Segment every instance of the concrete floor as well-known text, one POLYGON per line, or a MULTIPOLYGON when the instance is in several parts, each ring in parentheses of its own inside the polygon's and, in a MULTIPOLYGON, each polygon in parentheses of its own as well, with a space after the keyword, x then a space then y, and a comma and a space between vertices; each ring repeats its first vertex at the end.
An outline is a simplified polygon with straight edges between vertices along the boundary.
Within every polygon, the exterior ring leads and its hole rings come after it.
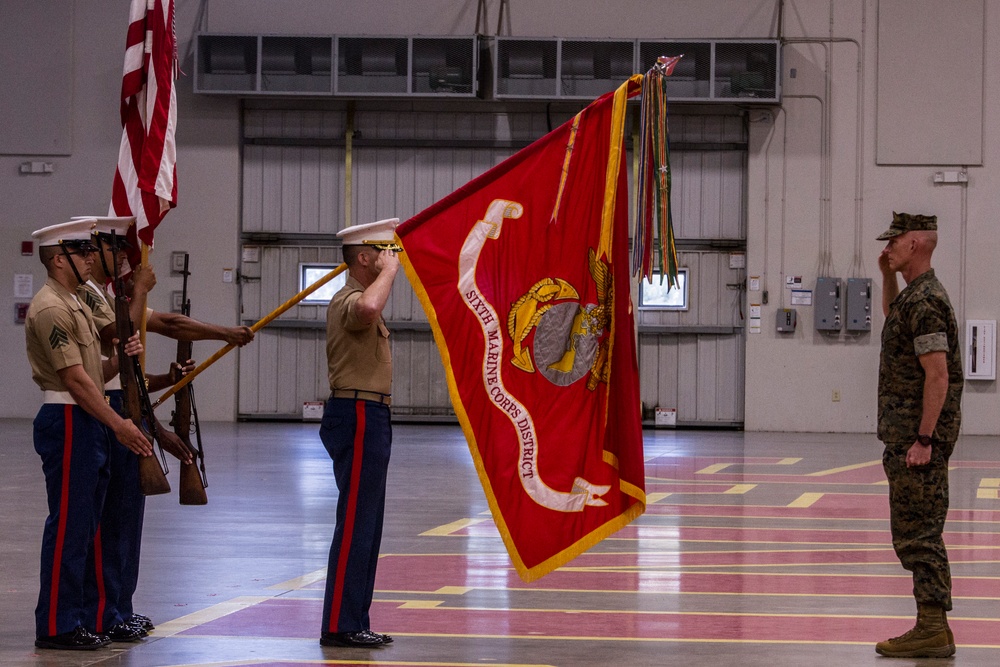
POLYGON ((873 436, 685 431, 645 431, 648 507, 645 515, 564 567, 529 585, 518 580, 494 527, 459 427, 396 424, 384 538, 372 613, 373 629, 395 635, 395 644, 375 650, 323 648, 318 645, 320 606, 336 498, 331 466, 313 424, 213 423, 204 425, 209 482, 207 507, 179 506, 175 494, 148 498, 141 575, 135 610, 153 617, 158 627, 145 641, 86 652, 37 651, 32 645, 41 527, 46 513, 40 465, 31 445, 31 420, 0 420, 1 538, 0 665, 125 665, 138 667, 336 664, 368 665, 685 665, 801 666, 916 665, 997 666, 1000 662, 1000 451, 993 437, 963 437, 953 458, 951 511, 946 534, 955 582, 955 611, 949 615, 959 649, 951 660, 889 660, 875 655, 874 642, 909 629, 914 609, 908 575, 898 565, 890 545, 880 446, 873 436))

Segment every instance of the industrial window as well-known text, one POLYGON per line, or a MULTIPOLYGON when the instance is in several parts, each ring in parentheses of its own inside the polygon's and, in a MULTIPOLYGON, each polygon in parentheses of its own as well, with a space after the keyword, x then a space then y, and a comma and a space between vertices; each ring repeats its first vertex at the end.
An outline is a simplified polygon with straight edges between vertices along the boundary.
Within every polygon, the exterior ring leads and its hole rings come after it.
MULTIPOLYGON (((323 277, 339 265, 328 263, 299 263, 299 291, 304 290, 323 277)), ((347 272, 345 271, 302 300, 302 304, 328 304, 333 296, 338 291, 346 284, 347 272)))
POLYGON ((688 311, 688 268, 678 268, 677 285, 672 289, 665 277, 661 282, 661 276, 658 272, 653 274, 651 279, 640 282, 639 305, 640 309, 654 309, 688 311))

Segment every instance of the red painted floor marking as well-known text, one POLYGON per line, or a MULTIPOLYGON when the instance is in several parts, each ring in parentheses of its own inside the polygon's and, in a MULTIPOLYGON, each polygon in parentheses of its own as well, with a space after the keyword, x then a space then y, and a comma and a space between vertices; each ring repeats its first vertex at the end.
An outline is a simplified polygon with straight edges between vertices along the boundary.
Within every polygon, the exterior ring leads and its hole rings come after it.
MULTIPOLYGON (((402 608, 395 602, 382 602, 375 600, 371 614, 376 631, 402 635, 412 635, 518 637, 656 640, 660 639, 733 641, 830 642, 876 641, 900 634, 910 626, 907 619, 871 617, 792 616, 713 613, 698 614, 666 612, 658 613, 551 611, 441 607, 420 609, 402 608)), ((180 633, 187 636, 213 636, 291 638, 307 638, 319 635, 320 600, 276 599, 263 602, 180 633), (312 617, 313 623, 301 623, 304 617, 312 617)), ((996 619, 973 620, 951 618, 949 622, 959 643, 1000 648, 996 631, 996 619)))
MULTIPOLYGON (((678 516, 701 516, 728 517, 738 521, 751 518, 772 519, 800 519, 881 520, 888 521, 888 501, 875 495, 865 506, 856 504, 848 508, 827 508, 814 505, 808 508, 793 508, 760 504, 747 505, 747 495, 732 495, 732 504, 719 504, 719 495, 701 499, 709 502, 699 503, 690 498, 684 502, 671 496, 647 507, 643 517, 678 516)), ((965 521, 981 523, 997 523, 1000 528, 1000 510, 990 510, 950 509, 947 521, 965 521)))
MULTIPOLYGON (((746 527, 670 526, 644 525, 640 520, 623 528, 612 535, 611 540, 654 540, 702 542, 720 542, 719 549, 726 549, 725 543, 731 543, 734 549, 746 544, 749 549, 795 548, 795 546, 821 548, 819 545, 841 546, 845 549, 862 548, 866 545, 890 548, 891 538, 888 529, 791 529, 746 527)), ((967 546, 981 547, 995 545, 1000 549, 1000 533, 945 531, 945 542, 949 549, 967 546)), ((461 536, 473 538, 500 538, 493 522, 487 521, 454 531, 450 536, 461 536)))
MULTIPOLYGON (((884 565, 845 568, 840 576, 826 572, 815 572, 818 566, 758 568, 748 573, 721 573, 713 569, 708 571, 660 569, 670 566, 662 554, 585 554, 533 584, 525 584, 518 578, 505 554, 418 556, 392 555, 381 558, 376 583, 376 591, 422 591, 430 593, 446 586, 477 588, 491 590, 529 591, 535 589, 551 591, 594 591, 627 594, 666 594, 682 592, 686 594, 823 595, 911 595, 912 587, 910 576, 900 568, 890 550, 881 554, 884 565)), ((957 573, 953 576, 955 597, 1000 598, 1000 578, 964 577, 957 573)), ((324 583, 321 579, 305 589, 321 591, 324 583)), ((961 566, 952 552, 953 570, 961 566)))

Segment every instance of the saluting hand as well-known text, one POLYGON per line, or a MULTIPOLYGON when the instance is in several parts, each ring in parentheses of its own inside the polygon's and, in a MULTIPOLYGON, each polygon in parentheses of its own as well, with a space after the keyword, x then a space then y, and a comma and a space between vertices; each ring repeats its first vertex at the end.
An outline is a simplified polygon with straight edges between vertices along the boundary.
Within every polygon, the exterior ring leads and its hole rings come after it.
POLYGON ((379 252, 375 265, 376 270, 380 273, 387 270, 394 274, 398 271, 400 264, 397 254, 392 250, 387 249, 379 252))
POLYGON ((889 263, 888 246, 882 250, 878 257, 878 265, 880 270, 884 276, 894 276, 895 272, 890 268, 889 263))

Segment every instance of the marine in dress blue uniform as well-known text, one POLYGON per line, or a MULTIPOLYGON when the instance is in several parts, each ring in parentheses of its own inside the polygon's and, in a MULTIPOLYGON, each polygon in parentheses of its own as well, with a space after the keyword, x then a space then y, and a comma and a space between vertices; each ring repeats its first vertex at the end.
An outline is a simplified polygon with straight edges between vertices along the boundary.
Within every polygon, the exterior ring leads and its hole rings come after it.
POLYGON ((36 647, 54 649, 95 649, 109 644, 109 637, 89 632, 85 626, 85 583, 88 560, 108 484, 109 426, 128 447, 147 455, 151 450, 136 426, 120 418, 103 399, 104 374, 114 372, 101 363, 98 335, 89 309, 78 301, 74 289, 89 278, 94 257, 90 237, 93 221, 83 220, 55 225, 33 232, 49 277, 29 306, 25 328, 27 352, 34 380, 43 392, 43 403, 34 421, 34 446, 42 461, 49 510, 43 533, 40 564, 40 589, 36 614, 36 647))
POLYGON ((394 231, 398 218, 346 228, 340 232, 349 273, 345 286, 332 298, 327 314, 327 358, 331 395, 326 404, 319 434, 331 458, 339 494, 335 527, 328 564, 320 643, 325 646, 376 647, 393 641, 388 635, 371 631, 369 612, 372 601, 383 523, 387 473, 392 437, 390 414, 392 370, 388 331, 381 316, 399 266, 394 231))
MULTIPOLYGON (((155 628, 150 617, 134 612, 133 599, 138 583, 145 501, 140 482, 139 457, 112 436, 110 451, 110 478, 107 495, 93 552, 95 556, 89 569, 88 590, 88 627, 109 635, 113 641, 137 641, 155 628)), ((93 243, 99 250, 93 268, 93 279, 78 287, 78 296, 90 307, 107 356, 113 355, 111 342, 117 335, 114 295, 104 286, 122 271, 128 244, 126 237, 135 217, 94 217, 93 243)), ((247 326, 229 327, 205 323, 177 313, 161 313, 146 309, 147 331, 183 340, 215 339, 241 346, 251 341, 255 335, 247 326)), ((191 453, 179 436, 159 424, 156 431, 158 441, 163 448, 185 463, 191 463, 191 453)), ((127 418, 119 375, 109 380, 105 388, 111 406, 122 416, 127 418)), ((142 297, 156 282, 150 266, 135 270, 135 289, 142 297)), ((157 391, 174 383, 171 374, 147 375, 148 390, 157 391)), ((132 313, 133 318, 142 312, 137 307, 132 313)))
MULTIPOLYGON (((109 450, 109 479, 106 496, 88 567, 87 594, 87 627, 97 633, 106 634, 115 642, 132 642, 141 639, 154 627, 145 615, 133 615, 132 598, 138 580, 140 545, 145 499, 140 487, 138 456, 123 445, 112 435, 109 450)), ((116 264, 118 251, 127 248, 126 233, 134 217, 95 218, 92 241, 98 250, 93 269, 94 277, 77 288, 77 295, 91 310, 99 336, 107 330, 110 335, 102 335, 102 358, 111 358, 115 353, 110 340, 117 335, 113 296, 102 286, 121 269, 116 264)), ((112 408, 123 418, 127 418, 119 374, 105 384, 105 393, 112 408)))

